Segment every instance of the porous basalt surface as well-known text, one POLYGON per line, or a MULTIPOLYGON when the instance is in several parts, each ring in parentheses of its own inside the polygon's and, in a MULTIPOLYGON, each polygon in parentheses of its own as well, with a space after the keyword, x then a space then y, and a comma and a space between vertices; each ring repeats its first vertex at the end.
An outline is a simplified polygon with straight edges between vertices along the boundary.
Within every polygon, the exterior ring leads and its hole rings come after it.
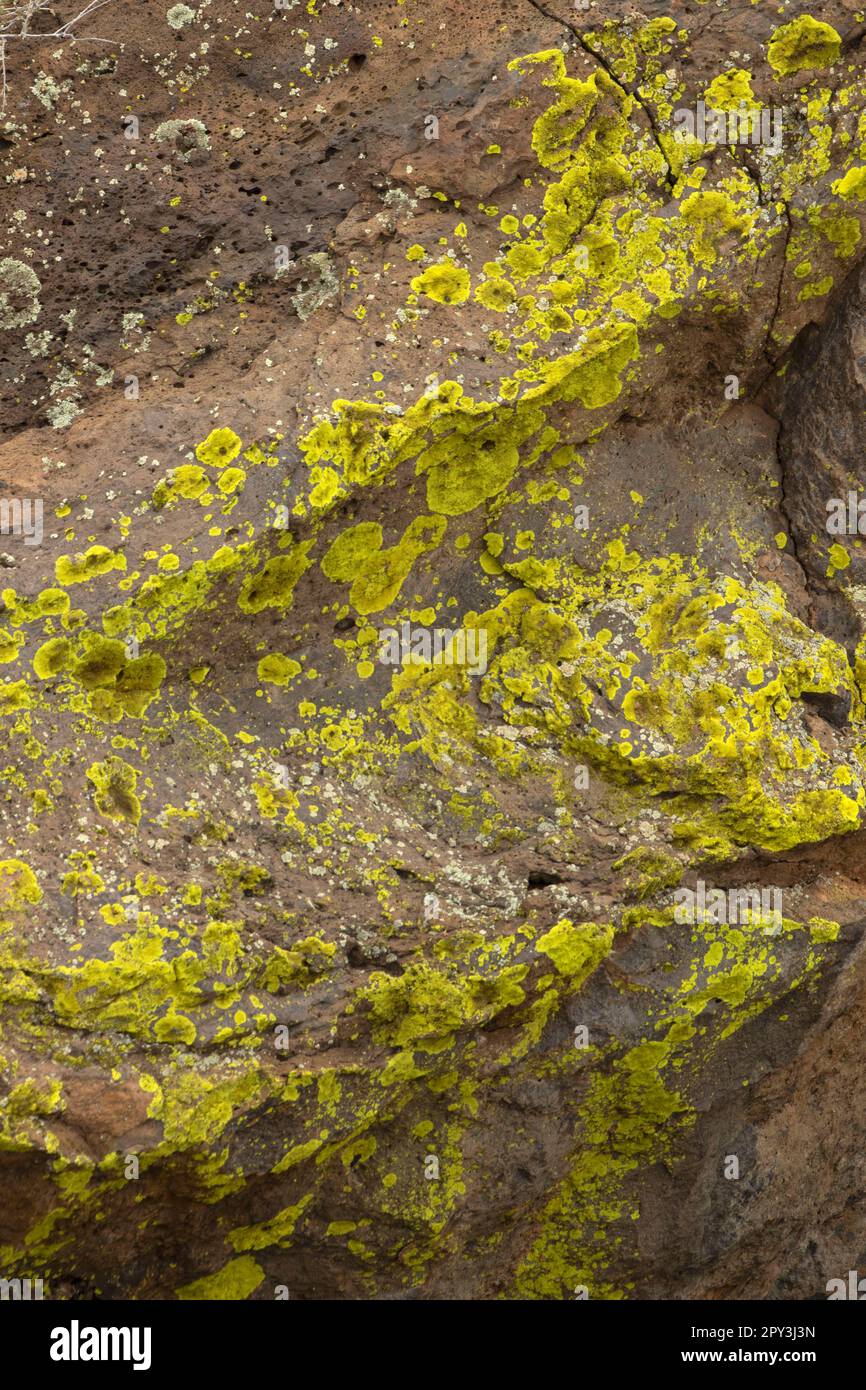
POLYGON ((1 120, 0 363, 5 384, 0 498, 44 502, 42 544, 3 536, 0 830, 0 1275, 42 1277, 52 1298, 815 1298, 863 1258, 866 806, 866 563, 860 537, 828 535, 826 502, 863 486, 866 18, 852 3, 614 3, 296 0, 258 13, 223 0, 167 8, 149 3, 95 13, 74 42, 8 43, 6 108, 1 120), (676 139, 677 110, 737 109, 741 100, 781 117, 781 148, 676 139), (380 660, 382 632, 406 625, 484 635, 485 667, 380 660), (676 921, 674 893, 701 880, 718 888, 782 892, 782 919, 676 921))

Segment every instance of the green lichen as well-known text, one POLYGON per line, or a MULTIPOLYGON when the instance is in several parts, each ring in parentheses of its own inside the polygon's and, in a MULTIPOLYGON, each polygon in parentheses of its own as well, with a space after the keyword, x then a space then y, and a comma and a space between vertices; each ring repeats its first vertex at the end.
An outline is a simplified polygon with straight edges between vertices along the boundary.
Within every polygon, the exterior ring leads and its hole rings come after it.
POLYGON ((246 1300, 258 1289, 265 1279, 265 1273, 251 1256, 242 1256, 228 1262, 216 1273, 199 1279, 178 1288, 175 1292, 177 1298, 182 1301, 233 1301, 246 1300))
POLYGON ((269 957, 260 976, 263 988, 274 994, 281 992, 284 987, 294 985, 307 986, 324 974, 332 967, 337 948, 333 943, 325 942, 316 937, 309 937, 298 942, 288 950, 277 946, 269 957))
POLYGON ((571 987, 578 988, 608 953, 612 945, 614 933, 612 927, 588 922, 575 924, 565 917, 536 942, 537 950, 550 957, 558 973, 567 979, 571 987))
POLYGON ((296 1204, 284 1208, 267 1221, 254 1225, 239 1227, 229 1232, 228 1238, 235 1250, 260 1250, 275 1245, 284 1245, 290 1243, 295 1228, 305 1209, 312 1199, 312 1194, 308 1194, 296 1204))
POLYGON ((286 610, 292 606, 294 593, 297 584, 310 565, 307 555, 313 543, 308 540, 295 545, 290 545, 286 552, 270 558, 259 571, 247 576, 243 582, 238 599, 238 606, 244 613, 257 614, 268 608, 286 610))

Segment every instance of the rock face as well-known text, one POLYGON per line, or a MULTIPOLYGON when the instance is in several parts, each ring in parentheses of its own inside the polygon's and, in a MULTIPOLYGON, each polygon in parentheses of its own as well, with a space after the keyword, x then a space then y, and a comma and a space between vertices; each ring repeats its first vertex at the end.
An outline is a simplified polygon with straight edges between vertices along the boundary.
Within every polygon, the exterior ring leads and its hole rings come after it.
POLYGON ((200 5, 101 7, 64 41, 56 11, 37 13, 29 40, 6 40, 0 312, 3 381, 0 829, 0 1277, 42 1277, 52 1298, 816 1298, 866 1260, 864 1088, 866 812, 866 560, 858 527, 866 401, 866 24, 853 3, 674 3, 287 0, 258 14, 206 0, 200 5))

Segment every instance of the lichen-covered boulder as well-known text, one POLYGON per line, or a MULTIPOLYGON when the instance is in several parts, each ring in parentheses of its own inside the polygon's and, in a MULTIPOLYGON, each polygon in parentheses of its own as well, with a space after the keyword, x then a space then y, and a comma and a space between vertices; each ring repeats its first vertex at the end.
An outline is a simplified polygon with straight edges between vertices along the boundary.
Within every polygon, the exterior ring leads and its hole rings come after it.
POLYGON ((674 3, 661 17, 616 5, 320 4, 241 15, 218 1, 204 8, 143 6, 109 45, 9 46, 2 164, 15 198, 0 239, 0 355, 9 387, 0 464, 3 527, 0 710, 0 1276, 42 1278, 52 1297, 219 1299, 821 1297, 864 1247, 862 883, 866 877, 866 585, 862 545, 866 150, 864 27, 847 4, 674 3), (41 544, 23 533, 21 498, 41 503, 41 544))

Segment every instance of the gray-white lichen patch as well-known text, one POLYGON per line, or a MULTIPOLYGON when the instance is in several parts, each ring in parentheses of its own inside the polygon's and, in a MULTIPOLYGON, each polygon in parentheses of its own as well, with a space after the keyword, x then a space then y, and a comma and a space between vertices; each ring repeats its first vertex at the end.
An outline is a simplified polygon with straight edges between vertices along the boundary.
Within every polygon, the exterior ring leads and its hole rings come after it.
POLYGON ((46 410, 46 416, 53 429, 66 429, 83 411, 79 403, 81 395, 79 384, 73 371, 67 366, 63 366, 48 389, 53 400, 46 410))
POLYGON ((46 410, 46 417, 53 428, 59 430, 67 428, 83 411, 74 397, 65 397, 60 400, 49 405, 46 410))
POLYGON ((120 347, 127 352, 138 353, 148 351, 150 344, 150 334, 145 331, 145 315, 139 311, 129 311, 123 314, 120 347))
POLYGON ((305 276, 291 301, 299 318, 304 321, 321 306, 339 293, 339 282, 334 272, 332 261, 326 252, 316 252, 305 258, 305 264, 314 273, 305 276))
POLYGON ((39 333, 28 333, 25 337, 25 347, 32 357, 38 358, 47 355, 50 345, 53 340, 53 336, 49 330, 45 330, 39 333))
POLYGON ((185 26, 192 23, 196 17, 195 11, 188 6, 181 3, 174 6, 167 11, 166 18, 168 25, 174 29, 179 30, 185 26))
POLYGON ((31 89, 32 93, 45 108, 50 111, 54 109, 55 104, 64 93, 69 90, 70 83, 64 82, 58 84, 52 76, 40 71, 31 89))
POLYGON ((23 262, 14 258, 4 258, 0 263, 0 329, 12 329, 24 326, 34 321, 42 310, 38 297, 41 290, 41 284, 35 272, 23 262))
POLYGON ((192 119, 173 119, 161 123, 150 137, 158 143, 171 142, 182 160, 188 160, 195 149, 210 150, 210 141, 206 127, 200 120, 192 119))

